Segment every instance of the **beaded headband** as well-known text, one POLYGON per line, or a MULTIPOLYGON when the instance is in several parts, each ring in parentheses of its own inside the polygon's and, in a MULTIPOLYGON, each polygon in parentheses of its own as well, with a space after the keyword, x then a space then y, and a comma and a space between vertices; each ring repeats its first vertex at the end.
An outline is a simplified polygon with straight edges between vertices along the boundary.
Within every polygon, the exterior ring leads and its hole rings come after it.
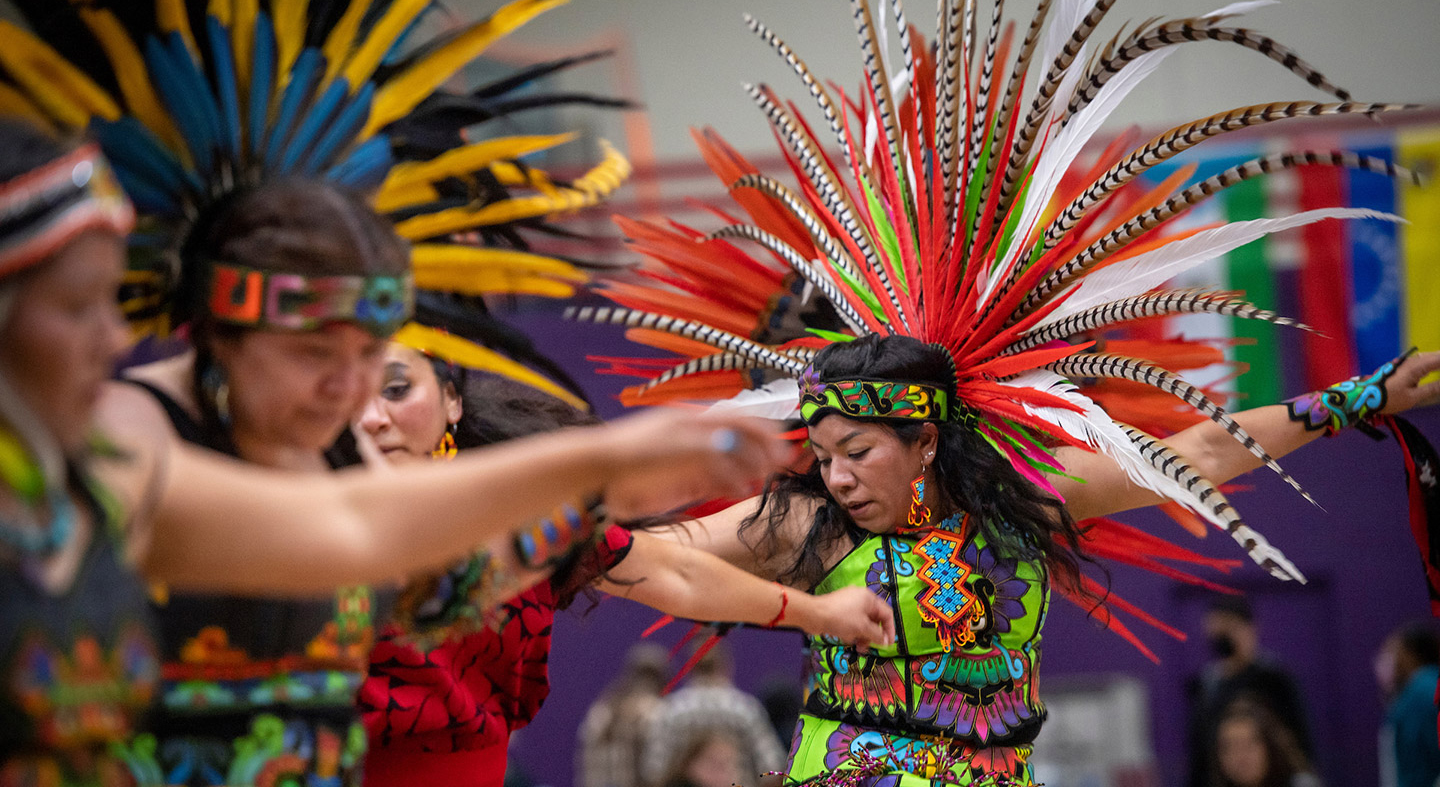
POLYGON ((237 325, 309 331, 333 322, 354 322, 376 336, 390 337, 409 319, 414 307, 414 284, 411 275, 346 276, 307 276, 286 272, 270 272, 224 263, 212 263, 208 301, 210 314, 219 321, 237 325))
POLYGON ((812 367, 807 367, 801 377, 800 413, 803 420, 811 426, 826 415, 834 413, 853 418, 891 418, 942 422, 948 420, 950 407, 948 391, 927 383, 887 380, 844 380, 823 383, 812 367))
POLYGON ((0 276, 6 276, 31 266, 53 253, 83 231, 96 228, 110 230, 122 236, 129 233, 134 223, 134 211, 96 145, 88 144, 33 171, 0 185, 0 276))

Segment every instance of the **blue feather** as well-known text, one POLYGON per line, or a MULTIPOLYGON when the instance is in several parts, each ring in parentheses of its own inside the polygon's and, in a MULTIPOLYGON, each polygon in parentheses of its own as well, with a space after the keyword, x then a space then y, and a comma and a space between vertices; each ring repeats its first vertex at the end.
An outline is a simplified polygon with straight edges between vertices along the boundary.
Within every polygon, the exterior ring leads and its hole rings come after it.
POLYGON ((185 80, 190 97, 207 126, 210 143, 215 149, 219 149, 224 132, 224 128, 216 98, 205 76, 203 64, 197 63, 183 38, 178 31, 169 34, 167 44, 172 65, 178 69, 180 78, 185 80))
POLYGON ((382 134, 371 138, 356 148, 343 160, 327 172, 326 179, 350 188, 365 190, 378 186, 394 162, 389 135, 382 134))
POLYGON ((313 47, 307 47, 300 53, 291 69, 289 82, 284 91, 276 121, 271 127, 265 155, 265 167, 272 170, 277 164, 291 128, 313 92, 319 79, 323 74, 324 57, 319 50, 313 47))
POLYGON ((335 112, 339 109, 349 92, 349 83, 345 78, 337 76, 330 84, 317 102, 312 106, 287 146, 280 166, 282 171, 291 172, 297 168, 306 152, 311 148, 316 139, 327 126, 335 112))
POLYGON ((185 191, 200 192, 202 187, 197 176, 185 169, 181 162, 134 116, 124 116, 113 122, 97 118, 92 121, 88 132, 99 142, 110 162, 124 165, 156 188, 177 195, 185 191))
MULTIPOLYGON (((185 140, 197 168, 203 172, 211 171, 215 146, 210 124, 188 77, 193 70, 175 62, 171 52, 159 38, 151 37, 145 41, 145 56, 151 77, 176 126, 185 140)), ((183 55, 183 60, 190 61, 188 53, 183 55)), ((176 40, 184 46, 178 35, 174 34, 176 40)))
POLYGON ((307 175, 313 175, 323 167, 341 148, 350 143, 369 117, 371 105, 375 91, 374 83, 367 82, 331 124, 306 161, 302 171, 307 175))
POLYGON ((161 216, 172 216, 180 213, 181 207, 176 194, 156 187, 148 180, 135 172, 127 165, 111 158, 111 163, 116 179, 128 197, 142 213, 161 216))
POLYGON ((410 37, 426 17, 430 11, 441 8, 440 3, 430 3, 419 13, 415 16, 393 43, 382 59, 382 64, 391 65, 399 58, 405 45, 410 37))
POLYGON ((268 13, 263 10, 257 15, 255 26, 249 101, 249 138, 251 155, 258 158, 264 148, 271 96, 274 80, 276 45, 273 27, 268 13))
POLYGON ((242 147, 241 137, 242 127, 239 111, 238 85, 232 48, 228 31, 216 17, 207 15, 205 22, 210 44, 215 93, 218 97, 222 125, 220 138, 222 145, 233 161, 237 161, 242 147))

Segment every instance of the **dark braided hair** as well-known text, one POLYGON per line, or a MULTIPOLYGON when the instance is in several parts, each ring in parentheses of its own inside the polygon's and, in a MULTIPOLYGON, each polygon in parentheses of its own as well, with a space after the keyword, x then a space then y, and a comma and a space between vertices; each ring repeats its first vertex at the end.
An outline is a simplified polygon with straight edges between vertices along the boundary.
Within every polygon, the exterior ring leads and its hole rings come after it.
MULTIPOLYGON (((942 495, 938 509, 970 513, 987 540, 1011 555, 1044 560, 1067 586, 1078 587, 1081 530, 1060 502, 1028 481, 973 428, 954 422, 937 423, 939 439, 933 464, 934 486, 942 495)), ((773 555, 779 544, 779 532, 796 501, 807 498, 820 503, 798 555, 777 579, 807 587, 818 583, 826 571, 824 556, 836 541, 862 532, 827 491, 816 462, 806 471, 773 477, 762 494, 759 509, 739 526, 741 539, 762 555, 773 555)), ((923 382, 947 389, 953 387, 954 375, 947 351, 908 337, 871 335, 849 342, 830 345, 816 355, 813 364, 822 381, 857 379, 889 379, 923 382)), ((904 445, 912 445, 923 436, 924 422, 903 422, 892 419, 855 419, 879 424, 891 430, 904 445)))

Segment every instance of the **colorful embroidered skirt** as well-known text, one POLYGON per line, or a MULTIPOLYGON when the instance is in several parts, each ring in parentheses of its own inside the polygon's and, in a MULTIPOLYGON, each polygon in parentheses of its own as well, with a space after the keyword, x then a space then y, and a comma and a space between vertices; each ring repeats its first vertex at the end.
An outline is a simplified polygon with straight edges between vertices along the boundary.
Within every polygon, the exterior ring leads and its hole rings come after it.
POLYGON ((910 736, 802 714, 792 745, 787 784, 802 783, 840 787, 927 787, 945 785, 964 787, 1020 787, 1034 784, 1032 768, 1027 763, 1032 746, 1001 746, 978 748, 964 741, 930 736, 910 736))

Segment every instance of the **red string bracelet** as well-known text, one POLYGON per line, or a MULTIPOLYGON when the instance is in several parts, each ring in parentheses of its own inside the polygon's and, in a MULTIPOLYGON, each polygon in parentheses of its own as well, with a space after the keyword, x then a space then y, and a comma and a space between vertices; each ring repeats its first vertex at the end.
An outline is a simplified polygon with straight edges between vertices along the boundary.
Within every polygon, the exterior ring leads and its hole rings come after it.
POLYGON ((782 601, 780 610, 776 617, 765 626, 769 628, 773 628, 777 626, 783 621, 788 604, 788 590, 782 589, 782 601))

